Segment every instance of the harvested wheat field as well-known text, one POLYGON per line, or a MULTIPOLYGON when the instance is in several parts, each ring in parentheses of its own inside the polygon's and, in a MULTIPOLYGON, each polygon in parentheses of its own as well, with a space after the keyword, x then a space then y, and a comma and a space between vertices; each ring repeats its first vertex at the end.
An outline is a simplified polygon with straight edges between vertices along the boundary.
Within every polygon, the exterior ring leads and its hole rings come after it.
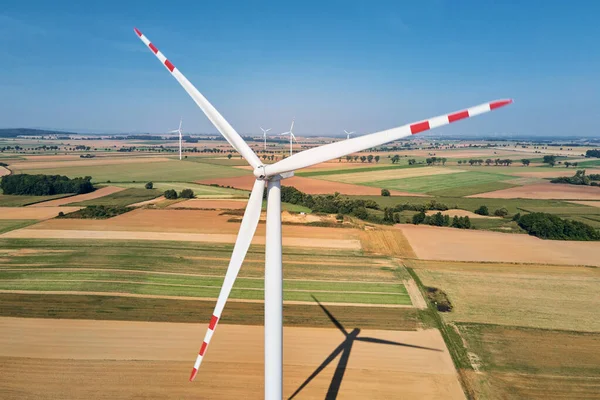
MULTIPOLYGON (((237 235, 241 217, 224 214, 220 211, 208 210, 148 209, 139 209, 105 220, 57 219, 42 222, 30 228, 38 230, 78 230, 101 231, 126 231, 168 233, 231 234, 237 235), (236 222, 227 222, 234 218, 236 222)), ((282 229, 284 237, 302 237, 318 239, 359 239, 360 230, 349 228, 337 228, 294 225, 283 225, 282 229)), ((265 231, 265 224, 259 223, 256 235, 263 236, 265 231)), ((260 220, 265 221, 264 211, 260 220)), ((283 212, 282 218, 289 214, 283 212)))
POLYGON ((480 198, 500 198, 511 199, 515 198, 534 199, 548 199, 581 200, 600 200, 600 188, 596 187, 575 185, 563 184, 541 183, 506 189, 473 195, 465 197, 480 198))
POLYGON ((148 200, 132 204, 129 205, 129 207, 142 207, 148 205, 152 205, 160 203, 167 200, 166 199, 164 196, 160 196, 153 199, 148 200))
MULTIPOLYGON (((263 327, 256 326, 220 325, 194 383, 188 383, 189 373, 197 352, 204 324, 163 323, 108 321, 0 318, 0 374, 5 378, 0 383, 4 399, 53 398, 208 398, 212 399, 263 398, 264 383, 263 342, 263 327)), ((414 332, 363 330, 360 335, 428 348, 424 349, 359 342, 355 342, 343 378, 338 386, 340 399, 379 399, 402 398, 465 399, 451 359, 438 330, 427 330, 414 332)), ((284 328, 284 396, 288 399, 342 341, 344 337, 337 329, 309 328, 284 328)), ((324 398, 331 383, 338 357, 299 393, 299 398, 324 398)))
MULTIPOLYGON (((295 176, 282 181, 282 186, 292 186, 305 193, 312 194, 331 194, 335 192, 348 195, 381 195, 381 189, 377 188, 337 182, 332 182, 309 178, 295 176)), ((230 186, 238 189, 251 190, 255 180, 253 175, 228 178, 218 178, 199 181, 196 183, 205 184, 218 184, 222 186, 230 186)), ((423 195, 412 193, 390 190, 391 195, 404 196, 413 196, 422 197, 423 195)))
POLYGON ((457 216, 462 217, 468 216, 470 218, 475 218, 494 219, 498 219, 501 217, 488 216, 480 215, 466 210, 458 209, 450 209, 444 211, 430 210, 426 212, 426 215, 433 215, 439 212, 443 215, 447 215, 451 217, 457 216))
POLYGON ((11 171, 4 167, 0 167, 0 177, 3 176, 10 175, 11 171))
POLYGON ((109 195, 120 191, 125 190, 125 188, 110 186, 106 186, 89 193, 77 195, 39 203, 32 204, 28 207, 53 207, 62 206, 68 204, 90 200, 95 199, 109 195))
POLYGON ((521 234, 509 234, 496 232, 464 230, 459 229, 406 224, 397 226, 405 235, 418 258, 428 260, 473 261, 534 263, 551 264, 584 265, 600 266, 600 242, 588 242, 544 240, 532 236, 521 234))
POLYGON ((78 210, 83 207, 45 207, 41 208, 25 207, 0 207, 0 219, 6 220, 7 219, 22 220, 24 219, 41 220, 58 217, 59 212, 70 213, 78 210))
POLYGON ((167 208, 175 208, 173 209, 182 208, 207 209, 215 209, 219 210, 232 209, 245 209, 248 201, 244 199, 237 200, 201 199, 191 199, 185 201, 172 204, 167 208))
POLYGON ((49 161, 45 162, 39 161, 35 161, 17 162, 10 165, 13 169, 20 170, 32 169, 74 167, 81 166, 116 165, 125 164, 143 163, 160 162, 173 161, 164 157, 138 157, 136 158, 126 158, 116 159, 112 158, 96 159, 96 158, 84 160, 66 161, 55 162, 49 161))

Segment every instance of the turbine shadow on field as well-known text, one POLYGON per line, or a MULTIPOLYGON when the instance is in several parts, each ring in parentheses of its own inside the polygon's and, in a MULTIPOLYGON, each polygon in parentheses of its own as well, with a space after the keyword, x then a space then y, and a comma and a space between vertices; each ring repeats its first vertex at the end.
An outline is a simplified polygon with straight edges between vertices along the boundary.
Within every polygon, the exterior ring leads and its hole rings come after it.
POLYGON ((332 379, 325 398, 327 400, 332 400, 337 399, 339 391, 348 363, 352 347, 355 341, 396 346, 400 346, 440 352, 442 350, 380 339, 368 337, 359 337, 360 329, 355 327, 350 333, 344 327, 325 306, 320 303, 316 297, 311 296, 317 303, 335 326, 344 334, 345 340, 336 348, 332 352, 317 368, 300 386, 288 399, 291 400, 296 396, 321 372, 341 353, 341 356, 332 379))

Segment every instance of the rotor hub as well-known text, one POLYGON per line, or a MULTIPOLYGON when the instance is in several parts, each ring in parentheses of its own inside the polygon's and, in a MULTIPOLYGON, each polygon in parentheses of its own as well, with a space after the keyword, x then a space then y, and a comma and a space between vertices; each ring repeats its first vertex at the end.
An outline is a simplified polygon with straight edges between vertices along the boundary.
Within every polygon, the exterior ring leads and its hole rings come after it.
POLYGON ((264 179, 267 177, 265 169, 265 165, 259 165, 259 166, 255 168, 253 172, 254 176, 258 179, 264 179))

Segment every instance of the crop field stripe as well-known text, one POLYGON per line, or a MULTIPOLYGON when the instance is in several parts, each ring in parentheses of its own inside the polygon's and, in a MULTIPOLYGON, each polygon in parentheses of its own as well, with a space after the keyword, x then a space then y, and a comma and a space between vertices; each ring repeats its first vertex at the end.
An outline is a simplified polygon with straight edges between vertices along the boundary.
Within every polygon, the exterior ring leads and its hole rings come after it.
MULTIPOLYGON (((9 272, 22 272, 26 271, 43 272, 51 272, 55 271, 60 272, 119 272, 135 274, 146 274, 167 275, 187 277, 223 278, 223 275, 198 274, 154 271, 136 270, 121 269, 99 268, 64 268, 60 267, 40 268, 38 266, 32 267, 25 265, 24 268, 11 268, 0 267, 0 274, 2 271, 9 272)), ((283 282, 305 282, 328 283, 342 283, 365 284, 390 285, 399 285, 398 282, 357 281, 347 280, 329 280, 290 278, 286 278, 283 282)), ((264 280, 264 277, 240 277, 239 280, 264 280)), ((17 266, 19 265, 11 264, 11 267, 17 266)))
MULTIPOLYGON (((0 286, 2 286, 2 282, 13 283, 25 283, 40 282, 59 283, 63 282, 72 283, 114 283, 132 285, 142 285, 165 286, 208 289, 220 289, 221 285, 192 285, 168 283, 142 282, 115 280, 61 280, 39 279, 32 280, 22 279, 8 279, 0 281, 0 286)), ((387 292, 352 291, 349 290, 345 291, 340 290, 294 289, 284 288, 284 291, 293 292, 322 293, 372 294, 383 295, 408 296, 408 294, 401 293, 387 292)), ((245 291, 264 291, 264 288, 239 287, 235 287, 235 289, 245 291)))
POLYGON ((304 177, 312 177, 328 175, 348 174, 377 171, 384 170, 399 169, 418 168, 424 167, 426 165, 383 165, 381 166, 366 167, 354 168, 346 168, 327 170, 323 170, 307 172, 298 172, 296 175, 304 177))

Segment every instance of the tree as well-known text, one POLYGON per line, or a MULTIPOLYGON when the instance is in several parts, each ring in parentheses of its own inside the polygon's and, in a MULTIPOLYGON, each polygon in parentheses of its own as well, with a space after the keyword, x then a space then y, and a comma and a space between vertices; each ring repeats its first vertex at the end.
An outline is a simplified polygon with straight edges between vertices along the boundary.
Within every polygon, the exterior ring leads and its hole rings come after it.
POLYGON ((408 161, 408 165, 414 165, 416 164, 416 160, 414 159, 409 159, 408 161))
POLYGON ((412 219, 412 223, 416 225, 420 224, 425 221, 426 215, 423 211, 422 211, 418 213, 413 215, 412 219))
POLYGON ((180 194, 179 197, 183 198, 187 198, 189 199, 194 198, 194 193, 192 189, 185 188, 187 189, 183 189, 180 194))
POLYGON ((378 163, 380 159, 380 156, 378 155, 377 154, 374 158, 376 163, 378 163))
POLYGON ((164 191, 164 197, 170 200, 179 198, 178 197, 177 193, 175 190, 171 189, 164 191))
POLYGON ((528 159, 522 159, 521 161, 524 166, 529 166, 530 164, 530 160, 528 159))
POLYGON ((474 211, 477 214, 485 216, 489 215, 489 211, 487 206, 485 205, 483 205, 474 211))
POLYGON ((349 162, 353 161, 352 160, 352 156, 348 155, 346 157, 346 161, 349 162))
POLYGON ((399 162, 400 156, 398 155, 393 155, 395 156, 391 157, 391 160, 393 164, 399 162))
POLYGON ((494 211, 494 215, 499 217, 503 217, 507 216, 509 212, 508 211, 506 208, 503 207, 494 211))
POLYGON ((570 165, 572 165, 571 162, 567 161, 565 161, 564 164, 566 168, 569 168, 570 165))
POLYGON ((227 156, 228 159, 231 159, 232 158, 232 154, 230 152, 227 156))
POLYGON ((373 161, 374 157, 373 155, 369 154, 367 158, 368 162, 371 163, 373 161))
POLYGON ((427 165, 431 165, 433 162, 433 158, 426 158, 426 161, 427 165))
POLYGON ((148 189, 153 189, 153 182, 148 182, 145 184, 145 188, 148 189))
POLYGON ((445 164, 447 160, 447 158, 441 158, 441 161, 444 166, 445 166, 445 164))
POLYGON ((551 166, 554 166, 556 163, 556 157, 553 155, 545 155, 543 158, 543 163, 545 163, 551 166))
POLYGON ((486 165, 489 166, 494 162, 492 160, 488 158, 488 159, 485 160, 486 165))
POLYGON ((390 195, 390 191, 387 189, 381 189, 381 196, 384 196, 389 197, 390 195))
POLYGON ((356 155, 353 157, 355 163, 359 158, 360 157, 356 155))
POLYGON ((367 157, 363 155, 363 156, 360 157, 361 162, 364 163, 366 161, 367 157))
POLYGON ((462 164, 462 160, 458 160, 458 165, 461 165, 462 164))

